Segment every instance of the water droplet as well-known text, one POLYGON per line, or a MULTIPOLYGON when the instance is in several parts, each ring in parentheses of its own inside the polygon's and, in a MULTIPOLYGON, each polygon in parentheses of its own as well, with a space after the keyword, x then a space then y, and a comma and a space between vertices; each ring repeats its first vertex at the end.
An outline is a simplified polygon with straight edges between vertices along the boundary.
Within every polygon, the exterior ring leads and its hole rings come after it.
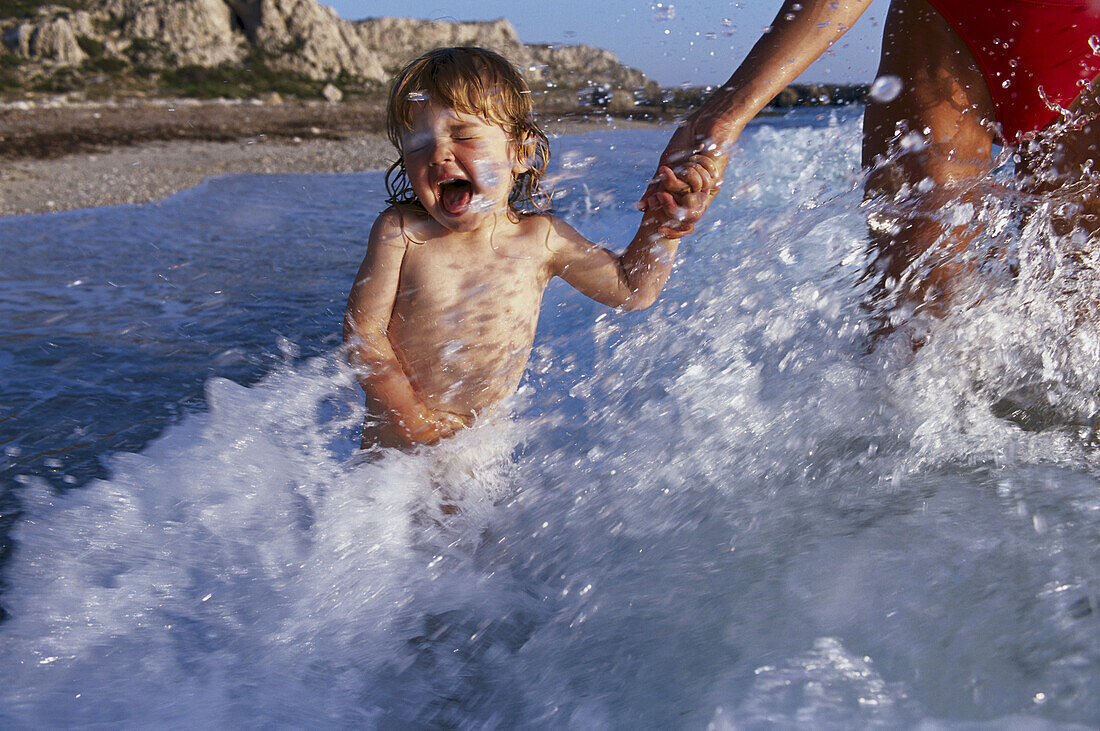
POLYGON ((1011 84, 1012 83, 1010 79, 1007 79, 1001 83, 1001 87, 1006 89, 1010 88, 1011 84))
POLYGON ((408 100, 414 102, 426 102, 429 98, 427 92, 423 90, 417 90, 408 93, 408 100))
POLYGON ((1094 55, 1100 56, 1100 36, 1094 35, 1089 38, 1089 45, 1094 55))
POLYGON ((903 88, 903 83, 900 77, 892 75, 884 75, 875 79, 869 91, 869 96, 874 100, 880 102, 889 102, 895 99, 899 95, 903 88))
POLYGON ((675 6, 670 3, 657 2, 650 5, 653 12, 653 20, 659 22, 672 21, 675 17, 675 6))
POLYGON ((481 194, 477 194, 472 197, 470 201, 469 208, 470 211, 478 213, 485 213, 492 212, 495 206, 493 200, 486 196, 481 194))
POLYGON ((903 151, 908 152, 919 151, 928 145, 923 134, 913 131, 905 135, 900 141, 900 146, 903 151))

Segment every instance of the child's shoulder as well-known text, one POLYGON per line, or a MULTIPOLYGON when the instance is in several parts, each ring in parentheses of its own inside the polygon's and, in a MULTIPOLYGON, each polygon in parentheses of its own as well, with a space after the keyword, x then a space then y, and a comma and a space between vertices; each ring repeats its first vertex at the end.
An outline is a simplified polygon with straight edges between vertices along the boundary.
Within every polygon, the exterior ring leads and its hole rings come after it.
POLYGON ((543 211, 542 212, 521 214, 519 223, 529 232, 552 237, 566 231, 574 231, 573 227, 564 219, 551 212, 543 211))
POLYGON ((542 243, 544 248, 548 251, 553 251, 555 240, 560 237, 563 226, 569 228, 568 224, 554 214, 547 212, 540 212, 536 213, 526 213, 519 215, 518 219, 510 217, 515 228, 518 238, 528 241, 534 240, 542 243))
POLYGON ((521 238, 528 242, 538 242, 539 248, 551 262, 564 255, 568 255, 587 250, 592 245, 579 232, 563 219, 548 212, 524 215, 520 225, 527 227, 521 232, 521 238))
POLYGON ((383 241, 403 245, 410 243, 422 244, 444 232, 439 224, 419 206, 404 204, 395 204, 382 211, 375 221, 372 231, 372 237, 383 241))
POLYGON ((530 214, 524 217, 529 219, 532 230, 546 239, 547 243, 552 245, 557 240, 563 238, 571 238, 577 234, 576 230, 565 220, 550 212, 541 212, 534 214, 530 214))

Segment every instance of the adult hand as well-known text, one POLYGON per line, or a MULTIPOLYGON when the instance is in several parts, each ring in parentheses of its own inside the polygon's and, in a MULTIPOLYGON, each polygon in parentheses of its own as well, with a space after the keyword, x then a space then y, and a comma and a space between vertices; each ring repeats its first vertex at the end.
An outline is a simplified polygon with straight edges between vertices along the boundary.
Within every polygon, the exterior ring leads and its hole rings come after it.
MULTIPOLYGON (((747 123, 785 87, 842 36, 870 5, 870 0, 784 0, 776 18, 726 83, 715 92, 701 108, 687 118, 676 131, 661 157, 660 164, 670 168, 679 176, 681 165, 693 155, 702 154, 714 155, 720 166, 719 172, 724 171, 729 148, 737 139, 747 123)), ((650 184, 639 205, 645 211, 655 210, 663 204, 658 193, 664 188, 662 177, 650 184)), ((688 210, 680 227, 681 235, 690 232, 707 206, 702 204, 688 210)))
POLYGON ((688 144, 683 141, 691 138, 689 133, 684 133, 685 126, 681 126, 664 152, 657 172, 638 205, 641 210, 661 216, 660 234, 668 238, 679 238, 693 232, 695 223, 702 217, 720 188, 728 156, 713 144, 688 144))

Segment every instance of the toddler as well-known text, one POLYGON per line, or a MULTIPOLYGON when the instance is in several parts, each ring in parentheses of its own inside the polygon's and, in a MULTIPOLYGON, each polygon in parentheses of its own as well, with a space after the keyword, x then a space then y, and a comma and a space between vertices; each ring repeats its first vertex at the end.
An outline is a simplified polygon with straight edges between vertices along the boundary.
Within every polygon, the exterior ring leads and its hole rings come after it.
POLYGON ((547 138, 532 119, 529 89, 516 69, 498 54, 479 48, 460 47, 432 50, 409 64, 394 80, 388 106, 388 133, 399 154, 386 176, 389 207, 376 220, 347 303, 343 337, 367 398, 369 412, 362 447, 430 444, 466 426, 517 390, 529 357, 544 289, 556 275, 584 294, 610 307, 641 310, 654 302, 669 276, 679 238, 676 210, 698 208, 715 178, 706 160, 692 159, 676 172, 662 166, 663 205, 650 208, 628 248, 619 256, 589 241, 563 221, 546 212, 550 200, 539 186, 550 156, 547 138))

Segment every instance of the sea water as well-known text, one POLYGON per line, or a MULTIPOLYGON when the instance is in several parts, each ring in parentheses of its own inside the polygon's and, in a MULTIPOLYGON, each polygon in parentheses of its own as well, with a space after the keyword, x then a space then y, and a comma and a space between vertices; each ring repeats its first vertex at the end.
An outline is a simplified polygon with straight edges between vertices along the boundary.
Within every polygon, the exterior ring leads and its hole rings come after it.
MULTIPOLYGON (((945 317, 874 340, 865 306, 868 227, 858 160, 860 114, 858 108, 761 120, 745 131, 713 209, 687 244, 659 304, 641 313, 613 313, 556 284, 548 291, 527 378, 507 414, 420 453, 355 459, 363 399, 338 350, 342 305, 383 195, 382 174, 222 177, 158 203, 4 219, 0 341, 3 546, 0 640, 0 726, 236 726, 714 728, 1095 724, 1100 716, 1100 468, 1094 433, 1100 341, 1088 313, 1094 281, 1071 236, 1058 238, 1046 207, 1024 218, 1012 195, 943 214, 976 227, 975 249, 1012 266, 983 266, 945 317)), ((621 248, 637 224, 636 201, 670 130, 600 132, 556 139, 551 177, 560 213, 589 237, 621 248)))

